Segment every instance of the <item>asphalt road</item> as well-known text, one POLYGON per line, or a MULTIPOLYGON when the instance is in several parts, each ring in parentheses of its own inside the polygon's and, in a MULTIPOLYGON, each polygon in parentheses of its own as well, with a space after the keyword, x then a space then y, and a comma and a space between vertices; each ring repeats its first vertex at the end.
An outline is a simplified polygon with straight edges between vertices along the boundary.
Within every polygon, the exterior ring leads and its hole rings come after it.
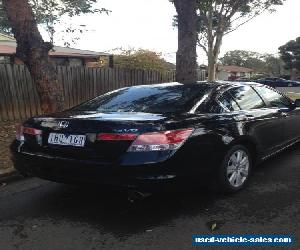
MULTIPOLYGON (((180 194, 156 194, 134 203, 128 203, 126 194, 109 192, 108 190, 99 190, 89 187, 74 187, 52 183, 33 178, 12 183, 0 188, 0 250, 21 249, 32 250, 101 249, 221 249, 219 248, 204 248, 192 246, 192 234, 211 234, 211 226, 215 222, 217 226, 213 234, 289 234, 294 236, 296 243, 291 249, 300 249, 300 144, 266 162, 254 171, 250 186, 245 190, 234 195, 228 196, 218 195, 206 189, 180 194)), ((256 249, 269 249, 260 247, 256 249)))

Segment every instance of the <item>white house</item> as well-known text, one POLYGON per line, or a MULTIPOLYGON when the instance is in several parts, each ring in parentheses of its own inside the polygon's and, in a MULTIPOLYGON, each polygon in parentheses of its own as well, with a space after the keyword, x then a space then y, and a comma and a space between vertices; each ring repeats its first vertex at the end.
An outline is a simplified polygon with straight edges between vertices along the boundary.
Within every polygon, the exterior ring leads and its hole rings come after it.
POLYGON ((254 72, 254 70, 249 68, 242 67, 230 65, 226 66, 220 65, 218 65, 216 75, 216 79, 219 80, 235 80, 242 77, 245 78, 250 78, 254 72))
MULTIPOLYGON (((71 48, 65 47, 55 46, 49 53, 50 58, 56 65, 67 66, 78 66, 99 67, 103 66, 103 63, 107 62, 108 65, 113 66, 113 56, 107 53, 90 51, 71 48)), ((0 64, 24 64, 20 59, 16 57, 16 50, 17 44, 15 38, 6 34, 0 33, 0 64)))

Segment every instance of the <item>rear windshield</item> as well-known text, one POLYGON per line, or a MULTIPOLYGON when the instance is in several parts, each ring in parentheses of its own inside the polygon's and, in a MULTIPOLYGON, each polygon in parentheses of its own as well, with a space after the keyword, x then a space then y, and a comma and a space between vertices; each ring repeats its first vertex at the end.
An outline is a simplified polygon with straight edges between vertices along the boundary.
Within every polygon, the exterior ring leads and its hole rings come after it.
POLYGON ((170 85, 166 84, 167 85, 138 86, 120 89, 100 96, 93 99, 72 109, 78 111, 116 112, 135 112, 156 113, 160 114, 167 113, 176 113, 189 111, 196 103, 200 99, 212 89, 211 85, 203 84, 170 85))

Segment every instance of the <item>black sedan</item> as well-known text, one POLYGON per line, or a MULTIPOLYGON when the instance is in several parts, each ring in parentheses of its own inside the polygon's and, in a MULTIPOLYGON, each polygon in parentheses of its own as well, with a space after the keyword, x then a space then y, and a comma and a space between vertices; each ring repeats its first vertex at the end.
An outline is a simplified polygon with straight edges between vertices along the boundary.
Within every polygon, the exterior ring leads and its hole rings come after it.
POLYGON ((214 181, 223 192, 234 192, 240 190, 247 184, 253 165, 279 152, 298 141, 300 137, 300 101, 294 102, 282 94, 267 86, 251 83, 199 82, 192 84, 171 83, 124 88, 107 93, 64 112, 32 118, 25 122, 18 132, 16 140, 12 143, 11 148, 16 169, 23 173, 58 182, 73 183, 95 183, 151 191, 189 183, 199 184, 206 180, 214 181))
POLYGON ((256 80, 257 83, 261 83, 262 84, 267 85, 274 88, 281 87, 300 87, 300 83, 299 81, 295 81, 287 80, 282 78, 274 77, 266 77, 268 78, 264 78, 256 80))

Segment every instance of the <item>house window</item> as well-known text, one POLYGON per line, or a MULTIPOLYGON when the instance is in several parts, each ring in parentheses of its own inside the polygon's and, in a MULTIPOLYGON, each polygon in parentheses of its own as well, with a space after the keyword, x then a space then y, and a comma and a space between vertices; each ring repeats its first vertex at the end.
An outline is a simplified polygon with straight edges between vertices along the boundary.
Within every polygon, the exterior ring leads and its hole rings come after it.
POLYGON ((79 58, 69 58, 69 66, 83 66, 83 60, 79 58))
POLYGON ((10 64, 11 63, 11 59, 10 56, 0 56, 0 64, 10 64))
POLYGON ((57 58, 52 58, 52 59, 56 65, 61 66, 83 66, 83 60, 80 58, 71 58, 59 57, 55 57, 57 58))
POLYGON ((51 58, 51 59, 56 65, 61 66, 68 66, 68 58, 63 58, 64 57, 60 58, 51 58))

